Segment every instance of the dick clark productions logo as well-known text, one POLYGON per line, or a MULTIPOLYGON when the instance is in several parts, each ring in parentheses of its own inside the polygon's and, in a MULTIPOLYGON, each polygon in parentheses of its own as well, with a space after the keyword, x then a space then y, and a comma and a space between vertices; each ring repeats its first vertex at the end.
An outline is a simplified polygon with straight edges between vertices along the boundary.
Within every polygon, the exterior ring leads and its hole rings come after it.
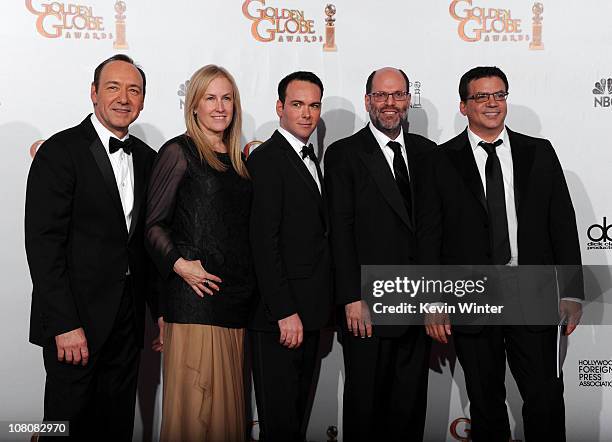
POLYGON ((608 225, 607 222, 607 217, 603 217, 603 224, 594 224, 590 226, 587 230, 587 237, 591 241, 587 243, 587 250, 612 250, 612 243, 611 232, 612 224, 608 225))

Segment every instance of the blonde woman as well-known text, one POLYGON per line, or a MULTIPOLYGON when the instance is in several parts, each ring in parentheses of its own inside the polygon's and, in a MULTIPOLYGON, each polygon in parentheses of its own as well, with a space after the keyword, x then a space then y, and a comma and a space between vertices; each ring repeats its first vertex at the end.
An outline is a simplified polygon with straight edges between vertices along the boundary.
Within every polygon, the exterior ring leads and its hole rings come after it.
POLYGON ((246 432, 243 386, 243 338, 254 285, 248 238, 248 226, 252 187, 240 148, 241 112, 239 92, 231 74, 220 66, 206 65, 194 73, 188 86, 185 109, 186 132, 168 141, 160 149, 152 174, 148 192, 146 242, 150 253, 163 279, 162 305, 165 329, 158 345, 164 352, 163 377, 164 381, 161 441, 244 441, 246 432))

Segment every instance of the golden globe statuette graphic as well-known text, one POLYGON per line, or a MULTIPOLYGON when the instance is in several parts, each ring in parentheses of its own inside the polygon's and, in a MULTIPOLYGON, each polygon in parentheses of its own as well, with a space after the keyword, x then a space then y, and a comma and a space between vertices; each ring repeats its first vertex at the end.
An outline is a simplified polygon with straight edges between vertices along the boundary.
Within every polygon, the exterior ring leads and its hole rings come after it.
POLYGON ((335 43, 335 18, 332 17, 336 14, 336 7, 332 4, 328 4, 325 9, 325 13, 327 16, 325 19, 326 24, 325 29, 325 42, 323 46, 323 50, 331 52, 333 51, 337 51, 337 47, 335 43))
POLYGON ((328 438, 328 441, 326 442, 337 442, 338 430, 336 426, 329 426, 327 429, 326 433, 328 438))
POLYGON ((543 22, 542 14, 544 10, 542 2, 535 2, 532 8, 532 12, 534 13, 533 20, 532 40, 529 46, 530 50, 543 50, 544 46, 542 42, 542 20, 543 22))
POLYGON ((126 39, 126 23, 125 21, 126 17, 124 14, 127 8, 125 2, 120 0, 117 0, 115 3, 114 8, 117 14, 115 15, 116 35, 116 39, 114 42, 113 47, 116 49, 128 49, 128 45, 126 39))
POLYGON ((410 108, 412 108, 418 109, 422 108, 421 99, 421 82, 419 81, 415 81, 414 83, 410 82, 408 87, 413 86, 412 101, 411 99, 410 108))

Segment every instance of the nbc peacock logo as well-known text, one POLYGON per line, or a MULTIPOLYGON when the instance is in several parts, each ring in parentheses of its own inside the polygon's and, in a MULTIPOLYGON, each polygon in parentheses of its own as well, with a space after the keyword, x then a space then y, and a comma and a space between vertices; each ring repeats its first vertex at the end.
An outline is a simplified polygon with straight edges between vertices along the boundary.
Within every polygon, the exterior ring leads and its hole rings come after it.
POLYGON ((596 81, 592 92, 594 96, 594 107, 597 108, 597 107, 608 108, 612 107, 612 78, 601 78, 600 80, 596 81))
POLYGON ((177 95, 179 98, 179 109, 183 109, 185 105, 185 98, 187 93, 187 89, 189 85, 190 81, 191 80, 186 80, 185 82, 180 84, 177 91, 177 95))

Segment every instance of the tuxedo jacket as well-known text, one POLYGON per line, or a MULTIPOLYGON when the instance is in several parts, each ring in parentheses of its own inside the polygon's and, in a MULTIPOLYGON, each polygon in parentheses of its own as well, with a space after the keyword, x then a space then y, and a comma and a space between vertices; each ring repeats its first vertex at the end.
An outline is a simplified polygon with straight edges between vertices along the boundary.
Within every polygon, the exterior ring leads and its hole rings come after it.
MULTIPOLYGON (((370 128, 366 126, 354 135, 335 142, 328 149, 325 156, 325 180, 328 193, 331 224, 331 240, 334 260, 335 282, 335 300, 337 304, 344 305, 361 299, 361 265, 408 265, 417 263, 416 222, 413 211, 420 203, 422 164, 435 146, 433 142, 419 135, 403 132, 407 155, 413 206, 412 214, 407 210, 390 167, 379 145, 370 128)), ((405 327, 374 327, 374 334, 380 336, 398 336, 405 331, 405 327)))
POLYGON ((325 191, 321 194, 312 176, 303 161, 290 144, 279 132, 275 131, 270 139, 257 148, 248 158, 247 165, 253 184, 253 196, 250 223, 250 238, 259 291, 253 315, 250 320, 250 328, 262 331, 278 331, 277 321, 298 312, 305 330, 316 330, 324 327, 330 322, 332 301, 331 255, 329 241, 329 221, 325 191))
POLYGON ((133 136, 133 166, 134 200, 130 230, 127 226, 110 160, 88 116, 81 124, 54 135, 41 145, 31 165, 27 183, 25 217, 25 244, 33 286, 30 325, 30 342, 42 346, 51 344, 55 336, 80 327, 84 329, 90 352, 100 348, 111 331, 124 289, 128 267, 134 286, 134 318, 137 342, 143 343, 145 296, 149 301, 151 312, 157 317, 157 293, 152 283, 155 279, 144 246, 143 232, 146 190, 150 172, 156 153, 143 142, 133 136))
MULTIPOLYGON (((574 211, 563 171, 551 143, 547 140, 528 136, 508 130, 513 166, 514 196, 517 213, 518 265, 523 276, 523 269, 541 265, 529 282, 535 287, 520 290, 521 304, 531 307, 523 311, 527 323, 538 322, 535 310, 544 308, 554 312, 558 307, 556 290, 552 290, 547 276, 558 264, 558 281, 561 297, 584 298, 582 281, 580 248, 574 211)), ((425 203, 419 209, 419 255, 425 264, 492 265, 486 198, 482 182, 468 138, 467 130, 440 146, 428 167, 424 199, 425 203)))

